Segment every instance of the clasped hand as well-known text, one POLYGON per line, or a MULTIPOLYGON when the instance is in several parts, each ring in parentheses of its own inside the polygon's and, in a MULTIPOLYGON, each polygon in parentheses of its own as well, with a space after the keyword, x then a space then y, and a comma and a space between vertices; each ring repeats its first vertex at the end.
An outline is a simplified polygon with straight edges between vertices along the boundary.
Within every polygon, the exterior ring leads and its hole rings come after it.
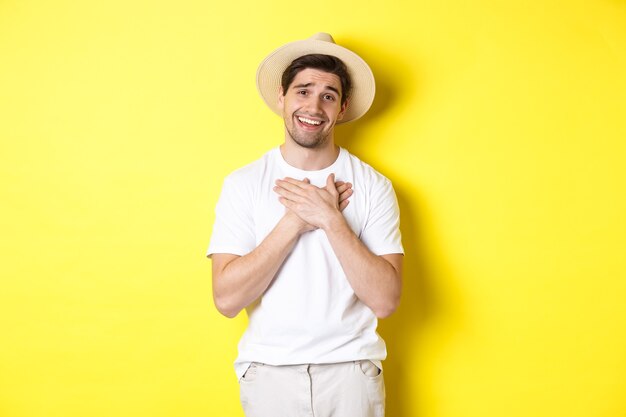
POLYGON ((286 216, 296 216, 299 221, 300 232, 329 227, 334 220, 342 218, 341 213, 349 203, 349 198, 352 194, 352 184, 341 181, 335 182, 335 174, 330 174, 327 179, 325 188, 312 185, 308 179, 298 180, 287 177, 281 180, 276 180, 275 192, 280 196, 279 200, 287 209, 286 216))

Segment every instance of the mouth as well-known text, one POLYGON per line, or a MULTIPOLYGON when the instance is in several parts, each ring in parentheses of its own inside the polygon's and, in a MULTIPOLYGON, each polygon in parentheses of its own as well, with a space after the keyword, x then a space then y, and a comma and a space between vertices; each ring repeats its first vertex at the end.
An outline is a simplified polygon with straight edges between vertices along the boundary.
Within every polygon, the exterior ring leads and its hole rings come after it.
POLYGON ((299 125, 304 128, 310 130, 314 130, 318 128, 324 124, 325 122, 321 119, 302 116, 295 116, 296 120, 297 120, 299 125))

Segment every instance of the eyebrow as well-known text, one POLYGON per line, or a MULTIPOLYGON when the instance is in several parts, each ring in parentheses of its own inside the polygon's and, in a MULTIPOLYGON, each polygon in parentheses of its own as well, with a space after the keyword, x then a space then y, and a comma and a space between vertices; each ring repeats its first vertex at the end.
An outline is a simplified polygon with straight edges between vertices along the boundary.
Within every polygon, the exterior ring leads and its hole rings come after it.
MULTIPOLYGON (((305 83, 307 84, 302 84, 294 85, 293 88, 295 89, 302 88, 306 88, 310 86, 314 85, 314 83, 305 83)), ((330 90, 336 93, 336 94, 340 96, 341 95, 339 91, 335 88, 331 86, 327 85, 325 88, 330 90)))

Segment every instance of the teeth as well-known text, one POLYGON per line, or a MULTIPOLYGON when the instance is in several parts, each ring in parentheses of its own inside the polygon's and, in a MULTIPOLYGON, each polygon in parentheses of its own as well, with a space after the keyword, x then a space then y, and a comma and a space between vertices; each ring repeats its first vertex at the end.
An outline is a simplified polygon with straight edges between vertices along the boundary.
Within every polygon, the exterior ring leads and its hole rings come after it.
POLYGON ((298 120, 304 123, 311 125, 319 125, 323 122, 313 120, 303 117, 298 117, 298 120))

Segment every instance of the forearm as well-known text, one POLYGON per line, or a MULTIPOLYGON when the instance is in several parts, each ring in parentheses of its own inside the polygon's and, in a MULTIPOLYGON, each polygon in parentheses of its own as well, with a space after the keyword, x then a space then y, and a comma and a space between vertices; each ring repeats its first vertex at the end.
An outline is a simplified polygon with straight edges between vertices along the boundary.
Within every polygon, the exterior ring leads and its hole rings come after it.
POLYGON ((301 232, 291 217, 284 216, 266 238, 262 241, 260 245, 251 252, 243 256, 230 255, 227 259, 224 254, 218 254, 221 258, 216 262, 216 255, 213 256, 213 294, 216 307, 224 316, 233 317, 263 294, 274 278, 278 270, 296 243, 301 232))
POLYGON ((335 254, 338 258, 346 276, 357 297, 371 309, 380 318, 386 317, 393 313, 399 305, 402 285, 401 276, 401 267, 402 255, 398 254, 382 256, 375 255, 368 249, 354 233, 342 216, 335 216, 324 229, 335 254), (386 258, 392 259, 394 263, 389 262, 386 258))

